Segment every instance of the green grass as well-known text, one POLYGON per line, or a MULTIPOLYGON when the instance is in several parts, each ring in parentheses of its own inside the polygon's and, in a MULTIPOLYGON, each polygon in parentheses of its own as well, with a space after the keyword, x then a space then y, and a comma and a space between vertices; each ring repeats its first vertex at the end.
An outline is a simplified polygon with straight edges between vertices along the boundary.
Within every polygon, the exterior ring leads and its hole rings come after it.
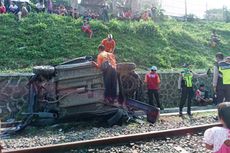
POLYGON ((56 15, 40 14, 31 14, 22 21, 18 22, 13 15, 5 14, 7 15, 0 15, 0 46, 1 50, 0 59, 0 70, 8 72, 17 71, 19 68, 28 72, 33 65, 44 65, 49 64, 54 65, 71 58, 88 55, 97 56, 97 47, 100 43, 102 39, 106 37, 108 33, 112 33, 117 43, 117 56, 119 62, 126 61, 135 62, 139 68, 145 68, 155 64, 161 69, 170 69, 180 67, 185 62, 191 63, 196 68, 201 69, 205 69, 212 66, 215 53, 219 50, 229 55, 230 51, 230 24, 218 22, 203 22, 203 21, 191 23, 180 22, 172 20, 168 20, 157 24, 151 21, 147 22, 123 21, 112 20, 110 23, 104 24, 100 21, 91 21, 92 28, 95 32, 92 41, 81 31, 82 19, 75 20, 69 17, 64 17, 56 15), (221 39, 221 44, 218 49, 209 48, 209 40, 212 29, 216 29, 217 33, 221 39))

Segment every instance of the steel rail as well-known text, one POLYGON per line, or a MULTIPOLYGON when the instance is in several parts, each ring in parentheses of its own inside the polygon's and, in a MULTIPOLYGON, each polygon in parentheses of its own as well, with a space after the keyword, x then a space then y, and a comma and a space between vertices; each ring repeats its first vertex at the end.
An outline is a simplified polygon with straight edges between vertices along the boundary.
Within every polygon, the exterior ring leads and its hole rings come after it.
POLYGON ((1 122, 0 124, 0 128, 6 128, 14 126, 19 124, 23 122, 19 121, 16 121, 14 122, 1 122))
POLYGON ((96 139, 80 141, 66 143, 49 145, 34 147, 29 148, 9 149, 10 150, 4 149, 3 148, 2 153, 49 153, 56 152, 65 151, 73 149, 77 149, 82 148, 96 146, 103 146, 117 144, 126 144, 130 142, 141 141, 151 139, 161 139, 174 136, 182 136, 187 134, 191 134, 206 130, 207 129, 216 126, 221 126, 221 124, 220 123, 216 123, 214 124, 208 124, 196 126, 189 127, 185 127, 174 129, 170 129, 166 130, 149 132, 143 133, 134 134, 126 135, 122 135, 113 137, 96 139))

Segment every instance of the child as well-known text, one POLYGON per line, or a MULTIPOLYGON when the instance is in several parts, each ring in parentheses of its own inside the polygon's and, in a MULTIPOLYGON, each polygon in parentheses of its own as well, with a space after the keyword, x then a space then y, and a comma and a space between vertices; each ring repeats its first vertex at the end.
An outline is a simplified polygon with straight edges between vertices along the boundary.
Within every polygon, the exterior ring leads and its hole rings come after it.
POLYGON ((230 153, 230 117, 229 119, 230 113, 230 102, 225 102, 218 105, 218 116, 220 121, 223 125, 223 127, 214 127, 209 129, 205 131, 204 136, 204 142, 206 146, 207 149, 212 150, 212 152, 217 153, 230 153))
POLYGON ((89 24, 85 19, 82 27, 82 31, 88 34, 90 39, 92 38, 93 33, 89 24))

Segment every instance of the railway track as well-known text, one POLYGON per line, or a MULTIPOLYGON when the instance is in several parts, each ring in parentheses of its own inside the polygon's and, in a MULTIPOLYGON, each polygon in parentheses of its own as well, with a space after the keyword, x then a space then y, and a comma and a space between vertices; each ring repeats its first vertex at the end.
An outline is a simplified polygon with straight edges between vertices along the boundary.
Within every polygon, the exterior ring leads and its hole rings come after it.
POLYGON ((50 145, 35 147, 19 149, 1 149, 2 153, 46 153, 66 151, 73 149, 92 147, 92 146, 96 147, 97 146, 104 146, 122 144, 126 144, 132 142, 139 141, 143 141, 151 139, 163 139, 169 137, 178 136, 182 136, 188 134, 192 134, 200 132, 212 127, 217 126, 221 126, 221 124, 220 123, 216 123, 214 124, 208 124, 196 126, 179 128, 160 131, 156 131, 143 133, 126 135, 122 135, 113 137, 97 139, 88 140, 72 142, 59 144, 50 145))

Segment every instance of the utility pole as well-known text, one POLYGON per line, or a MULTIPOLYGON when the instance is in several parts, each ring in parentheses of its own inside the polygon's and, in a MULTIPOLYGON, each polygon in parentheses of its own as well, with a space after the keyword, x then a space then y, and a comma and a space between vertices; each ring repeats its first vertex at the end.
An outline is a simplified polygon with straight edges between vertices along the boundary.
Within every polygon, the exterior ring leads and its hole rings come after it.
POLYGON ((185 21, 187 21, 187 0, 185 0, 185 21))
POLYGON ((207 0, 206 1, 206 13, 208 9, 208 4, 207 0))
POLYGON ((205 17, 208 22, 207 10, 208 12, 208 4, 207 0, 206 1, 206 6, 205 11, 206 9, 205 13, 205 17))

